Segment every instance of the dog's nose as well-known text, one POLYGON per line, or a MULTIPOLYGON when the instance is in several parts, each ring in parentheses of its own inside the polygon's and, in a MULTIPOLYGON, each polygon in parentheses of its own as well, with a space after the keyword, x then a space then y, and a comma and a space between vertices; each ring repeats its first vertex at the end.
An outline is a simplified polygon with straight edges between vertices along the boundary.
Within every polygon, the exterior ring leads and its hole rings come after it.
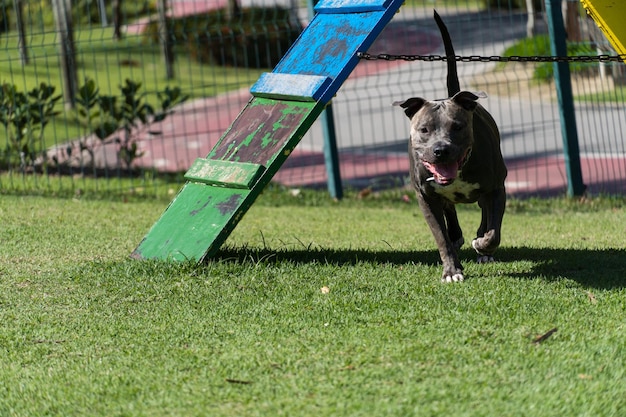
POLYGON ((438 158, 444 158, 448 156, 449 154, 449 148, 444 144, 438 144, 434 146, 433 150, 433 154, 438 158))

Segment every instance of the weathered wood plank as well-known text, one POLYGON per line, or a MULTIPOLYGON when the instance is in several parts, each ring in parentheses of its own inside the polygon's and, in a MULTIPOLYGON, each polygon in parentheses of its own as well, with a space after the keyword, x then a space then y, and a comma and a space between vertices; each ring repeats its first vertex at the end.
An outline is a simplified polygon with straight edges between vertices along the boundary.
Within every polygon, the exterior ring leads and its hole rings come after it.
POLYGON ((206 159, 218 159, 236 162, 250 162, 269 167, 276 158, 277 154, 290 153, 302 136, 295 133, 302 129, 306 131, 316 118, 320 111, 315 102, 292 102, 260 98, 253 98, 212 150, 206 159))
POLYGON ((266 168, 250 190, 209 186, 202 183, 188 182, 130 256, 136 259, 200 260, 214 255, 255 200, 324 108, 324 104, 319 102, 283 102, 255 97, 242 112, 208 157, 218 161, 222 159, 233 164, 249 162, 253 160, 264 161, 266 168))
POLYGON ((186 183, 178 194, 131 255, 134 259, 159 259, 181 261, 189 260, 200 261, 209 253, 214 253, 221 245, 232 231, 240 218, 254 201, 250 196, 251 190, 213 187, 197 183, 186 183))
POLYGON ((217 186, 235 188, 251 189, 265 170, 265 167, 259 164, 233 162, 220 160, 213 160, 198 158, 194 162, 190 168, 184 176, 186 180, 217 186))
POLYGON ((329 77, 322 76, 299 74, 264 73, 252 87, 250 91, 254 97, 270 98, 281 100, 304 101, 317 101, 328 87, 332 81, 329 77))
POLYGON ((313 9, 318 13, 360 13, 385 10, 391 2, 391 0, 320 0, 313 9))
POLYGON ((387 10, 379 12, 335 14, 318 14, 273 70, 277 73, 304 74, 313 74, 327 77, 333 80, 331 84, 319 100, 325 102, 330 101, 340 87, 359 62, 356 52, 367 51, 387 22, 386 17, 391 13, 387 10))

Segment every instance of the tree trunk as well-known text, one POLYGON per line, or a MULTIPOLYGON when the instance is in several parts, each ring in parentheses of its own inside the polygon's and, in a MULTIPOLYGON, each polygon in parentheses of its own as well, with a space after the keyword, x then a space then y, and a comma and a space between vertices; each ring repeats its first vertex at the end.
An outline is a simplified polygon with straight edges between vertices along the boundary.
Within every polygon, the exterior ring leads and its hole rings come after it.
POLYGON ((227 7, 227 12, 226 10, 227 15, 226 17, 228 21, 234 20, 236 18, 240 16, 241 12, 241 8, 238 2, 238 0, 228 0, 227 7))
POLYGON ((52 0, 52 5, 58 37, 58 42, 60 57, 60 63, 63 80, 63 84, 64 100, 67 108, 75 108, 75 98, 78 87, 77 76, 77 68, 76 57, 69 0, 52 0))
POLYGON ((566 0, 564 7, 565 8, 564 19, 565 27, 567 35, 567 40, 570 42, 581 42, 582 38, 579 20, 579 1, 566 0))
POLYGON ((526 5, 528 18, 526 28, 526 35, 529 39, 530 38, 534 36, 535 28, 535 11, 534 4, 533 0, 526 0, 526 5))
POLYGON ((14 6, 18 36, 18 45, 20 54, 21 62, 23 66, 27 65, 29 62, 28 52, 25 33, 25 28, 23 16, 23 4, 22 0, 14 0, 14 6))
POLYGON ((122 13, 121 8, 122 0, 113 0, 112 5, 113 23, 114 27, 113 38, 116 40, 120 40, 122 37, 121 31, 122 19, 122 13))
POLYGON ((167 0, 157 0, 159 37, 160 41, 162 54, 166 68, 166 75, 167 79, 174 79, 174 70, 173 65, 175 56, 174 56, 170 33, 168 28, 167 7, 167 0))

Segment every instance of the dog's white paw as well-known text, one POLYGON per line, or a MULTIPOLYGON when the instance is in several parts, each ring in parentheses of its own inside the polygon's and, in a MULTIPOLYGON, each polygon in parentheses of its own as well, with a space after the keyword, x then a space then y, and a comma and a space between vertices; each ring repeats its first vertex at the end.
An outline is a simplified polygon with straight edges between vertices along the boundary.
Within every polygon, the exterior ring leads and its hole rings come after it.
POLYGON ((459 273, 455 273, 457 274, 449 275, 442 277, 442 282, 445 283, 460 282, 464 281, 464 278, 463 274, 459 273))
POLYGON ((489 255, 479 255, 477 259, 477 263, 481 264, 495 262, 495 260, 493 256, 489 255))

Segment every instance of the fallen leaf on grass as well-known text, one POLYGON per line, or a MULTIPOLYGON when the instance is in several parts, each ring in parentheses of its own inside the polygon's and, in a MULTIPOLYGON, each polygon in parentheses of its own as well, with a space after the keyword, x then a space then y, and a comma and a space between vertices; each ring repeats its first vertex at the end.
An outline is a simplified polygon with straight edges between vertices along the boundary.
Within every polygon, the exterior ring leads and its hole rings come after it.
POLYGON ((587 295, 589 299, 589 300, 592 304, 596 304, 597 302, 595 295, 589 291, 587 291, 587 295))
POLYGON ((359 199, 363 199, 367 197, 372 193, 372 189, 368 187, 368 188, 363 189, 357 194, 357 198, 359 199))
POLYGON ((556 327, 551 329, 550 330, 543 334, 534 338, 533 341, 534 344, 538 344, 541 343, 546 340, 553 334, 557 331, 557 328, 556 327))
POLYGON ((326 286, 323 286, 321 289, 322 294, 329 294, 330 290, 330 288, 326 286))

